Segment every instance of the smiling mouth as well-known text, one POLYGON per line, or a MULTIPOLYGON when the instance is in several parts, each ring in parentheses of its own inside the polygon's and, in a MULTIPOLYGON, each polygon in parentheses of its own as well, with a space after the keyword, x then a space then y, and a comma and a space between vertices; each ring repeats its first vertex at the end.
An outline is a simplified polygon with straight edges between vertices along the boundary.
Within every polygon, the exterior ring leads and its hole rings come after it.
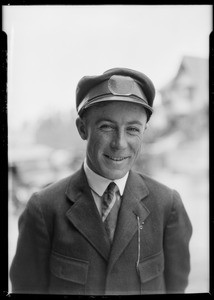
POLYGON ((104 156, 113 161, 122 161, 129 158, 129 156, 123 157, 114 157, 104 154, 104 156))

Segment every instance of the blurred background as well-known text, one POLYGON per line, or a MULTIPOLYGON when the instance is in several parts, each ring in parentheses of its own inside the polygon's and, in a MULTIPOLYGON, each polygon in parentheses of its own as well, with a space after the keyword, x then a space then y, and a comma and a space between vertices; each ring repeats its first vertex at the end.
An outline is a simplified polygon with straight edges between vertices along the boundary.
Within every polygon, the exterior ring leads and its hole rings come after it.
MULTIPOLYGON (((8 136, 9 230, 8 234, 9 268, 15 252, 18 233, 18 219, 32 193, 57 180, 73 173, 81 166, 85 153, 85 144, 78 135, 75 125, 77 114, 75 108, 75 90, 79 79, 85 75, 97 75, 113 67, 125 67, 139 70, 151 78, 156 88, 155 110, 145 135, 143 151, 135 165, 135 169, 148 174, 166 185, 179 191, 193 226, 193 234, 190 245, 191 257, 191 271, 187 293, 203 293, 209 291, 209 148, 208 140, 209 134, 208 112, 209 108, 209 36, 212 29, 212 11, 209 5, 156 5, 148 6, 144 5, 58 6, 47 6, 3 6, 3 29, 8 35, 8 136)), ((12 286, 9 280, 9 292, 12 286)))

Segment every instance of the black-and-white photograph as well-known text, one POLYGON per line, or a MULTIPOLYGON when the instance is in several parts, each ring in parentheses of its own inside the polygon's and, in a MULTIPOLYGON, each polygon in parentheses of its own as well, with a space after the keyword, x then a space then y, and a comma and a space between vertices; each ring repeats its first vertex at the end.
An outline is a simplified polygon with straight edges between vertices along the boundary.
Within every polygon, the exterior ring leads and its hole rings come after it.
POLYGON ((23 294, 103 295, 180 294, 209 293, 209 244, 209 39, 212 28, 212 5, 6 5, 2 7, 3 17, 3 30, 7 36, 7 93, 8 163, 8 293, 23 294))

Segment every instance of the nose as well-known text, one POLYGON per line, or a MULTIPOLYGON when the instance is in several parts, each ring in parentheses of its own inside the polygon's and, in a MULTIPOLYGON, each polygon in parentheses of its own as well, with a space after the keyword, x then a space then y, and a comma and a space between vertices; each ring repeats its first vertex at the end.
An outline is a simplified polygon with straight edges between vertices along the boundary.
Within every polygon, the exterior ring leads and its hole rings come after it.
POLYGON ((127 148, 127 141, 126 136, 123 130, 117 130, 112 138, 111 147, 115 150, 122 150, 127 148))

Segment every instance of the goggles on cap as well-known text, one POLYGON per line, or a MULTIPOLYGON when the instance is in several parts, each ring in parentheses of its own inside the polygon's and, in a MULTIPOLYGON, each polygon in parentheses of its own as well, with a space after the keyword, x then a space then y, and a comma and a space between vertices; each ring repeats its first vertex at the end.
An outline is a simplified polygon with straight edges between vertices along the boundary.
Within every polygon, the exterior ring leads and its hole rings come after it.
POLYGON ((143 105, 147 109, 152 113, 153 109, 149 105, 146 97, 139 83, 132 78, 128 76, 114 75, 107 80, 100 83, 91 89, 89 91, 83 99, 77 108, 78 115, 85 109, 97 103, 103 102, 114 101, 122 101, 136 103, 143 105))

